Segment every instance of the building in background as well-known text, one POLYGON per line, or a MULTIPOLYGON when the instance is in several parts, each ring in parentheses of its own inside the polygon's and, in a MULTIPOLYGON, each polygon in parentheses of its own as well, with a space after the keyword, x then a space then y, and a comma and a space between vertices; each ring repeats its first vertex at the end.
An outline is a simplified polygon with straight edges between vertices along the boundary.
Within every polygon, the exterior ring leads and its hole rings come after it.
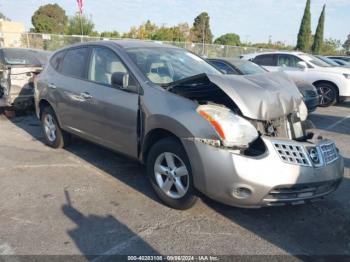
POLYGON ((25 28, 23 24, 19 22, 9 21, 2 19, 0 19, 0 47, 21 47, 21 41, 22 35, 25 31, 25 28))

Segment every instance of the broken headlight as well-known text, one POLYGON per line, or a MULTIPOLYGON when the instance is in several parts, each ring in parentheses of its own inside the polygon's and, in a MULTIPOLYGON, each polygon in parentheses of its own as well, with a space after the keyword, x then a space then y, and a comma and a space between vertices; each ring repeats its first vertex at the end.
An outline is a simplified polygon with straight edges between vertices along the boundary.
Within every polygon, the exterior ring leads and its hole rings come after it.
POLYGON ((229 147, 246 147, 258 137, 258 133, 256 129, 250 122, 243 118, 235 114, 230 110, 226 108, 221 107, 212 105, 202 105, 197 108, 197 112, 213 126, 217 133, 220 137, 224 146, 229 147))

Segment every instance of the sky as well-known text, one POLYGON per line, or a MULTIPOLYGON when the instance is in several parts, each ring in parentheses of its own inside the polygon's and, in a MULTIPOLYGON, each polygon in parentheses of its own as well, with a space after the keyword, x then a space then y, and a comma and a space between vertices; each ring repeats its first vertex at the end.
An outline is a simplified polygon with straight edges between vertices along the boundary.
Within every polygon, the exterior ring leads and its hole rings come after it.
MULTIPOLYGON (((95 25, 95 29, 99 31, 109 31, 116 30, 122 33, 128 31, 132 25, 139 25, 149 19, 159 25, 173 26, 181 22, 186 22, 192 25, 194 17, 203 11, 208 12, 210 16, 211 28, 215 37, 232 32, 240 35, 242 41, 259 42, 267 42, 270 37, 273 41, 281 41, 287 44, 295 44, 306 0, 84 0, 84 14, 91 15, 95 25)), ((311 4, 312 24, 312 31, 315 32, 318 20, 323 4, 326 4, 326 14, 325 37, 330 37, 344 41, 350 32, 350 0, 312 0, 311 4)), ((0 12, 12 19, 24 23, 27 30, 31 27, 31 16, 39 6, 50 3, 56 3, 63 7, 69 16, 74 14, 78 9, 76 0, 58 0, 54 1, 42 0, 0 0, 0 12)))

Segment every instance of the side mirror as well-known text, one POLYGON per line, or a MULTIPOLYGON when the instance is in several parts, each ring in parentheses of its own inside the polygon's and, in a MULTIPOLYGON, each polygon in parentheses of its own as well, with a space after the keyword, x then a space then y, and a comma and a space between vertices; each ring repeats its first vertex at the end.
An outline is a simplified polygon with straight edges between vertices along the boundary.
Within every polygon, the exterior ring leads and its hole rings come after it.
POLYGON ((116 72, 112 74, 111 79, 111 83, 113 87, 116 87, 122 89, 126 89, 129 85, 129 74, 127 73, 120 72, 116 72))
POLYGON ((302 70, 305 71, 308 69, 307 63, 303 61, 299 61, 297 64, 297 67, 302 70))

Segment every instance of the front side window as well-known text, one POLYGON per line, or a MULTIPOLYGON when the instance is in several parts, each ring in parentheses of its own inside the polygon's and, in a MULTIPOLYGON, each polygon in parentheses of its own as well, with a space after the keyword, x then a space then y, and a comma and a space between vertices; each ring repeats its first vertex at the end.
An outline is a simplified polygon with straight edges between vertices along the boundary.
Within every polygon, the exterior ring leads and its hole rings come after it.
POLYGON ((69 50, 67 52, 65 56, 62 64, 62 68, 61 72, 64 74, 74 77, 81 78, 85 78, 85 72, 89 49, 85 47, 81 48, 77 48, 69 50))
POLYGON ((127 50, 127 53, 143 74, 152 82, 160 85, 164 85, 193 76, 205 73, 208 74, 217 74, 221 75, 222 73, 210 64, 199 57, 185 50, 173 48, 167 48, 131 48, 127 50))
POLYGON ((278 55, 277 64, 278 66, 283 67, 288 67, 297 68, 297 63, 301 61, 303 61, 295 56, 286 54, 281 54, 283 55, 278 55))
POLYGON ((275 56, 277 55, 271 54, 267 54, 265 55, 259 55, 254 58, 253 61, 255 63, 262 66, 276 66, 275 56))
POLYGON ((88 79, 95 82, 108 85, 111 85, 112 74, 118 72, 123 73, 127 73, 127 70, 121 61, 115 53, 111 49, 100 47, 102 48, 94 48, 92 53, 89 72, 88 79))

